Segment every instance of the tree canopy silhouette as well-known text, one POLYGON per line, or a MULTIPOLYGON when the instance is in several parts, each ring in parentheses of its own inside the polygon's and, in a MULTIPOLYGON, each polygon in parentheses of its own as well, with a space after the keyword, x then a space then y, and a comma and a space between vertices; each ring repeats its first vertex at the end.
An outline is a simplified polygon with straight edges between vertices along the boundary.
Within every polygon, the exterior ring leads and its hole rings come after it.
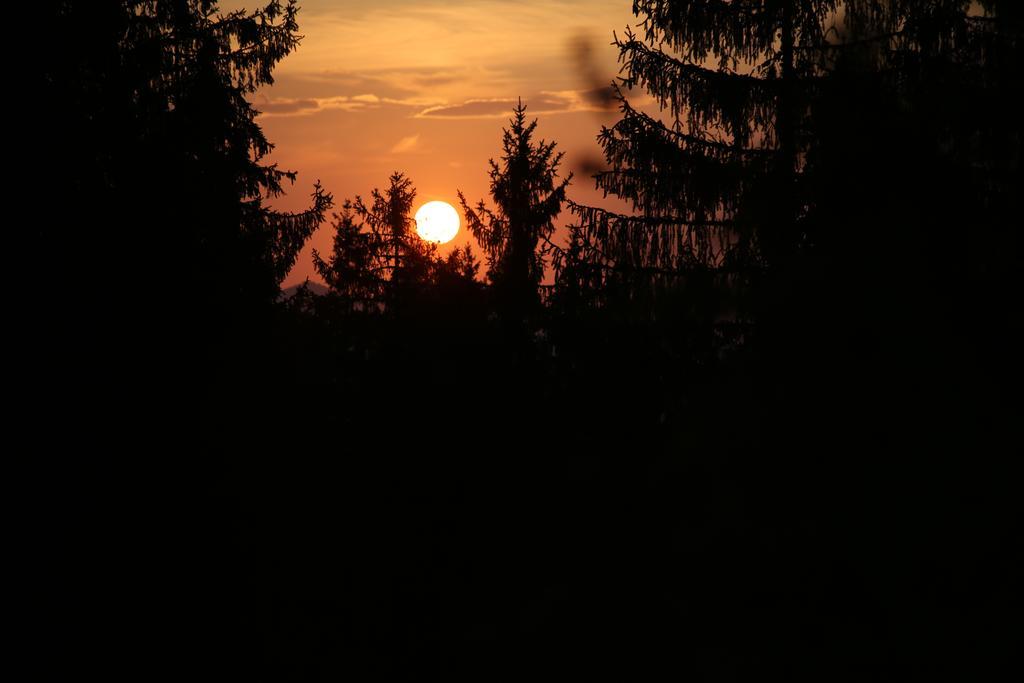
POLYGON ((97 3, 69 0, 48 5, 48 28, 64 50, 44 58, 45 96, 55 104, 61 122, 51 131, 53 155, 75 159, 62 170, 82 209, 106 227, 102 235, 62 235, 102 261, 104 269, 131 273, 140 259, 125 257, 131 246, 138 246, 147 270, 132 275, 159 287, 176 282, 174 295, 230 308, 242 302, 271 302, 302 247, 331 206, 331 196, 315 183, 309 211, 285 214, 267 207, 266 200, 279 196, 296 175, 264 160, 273 148, 256 120, 258 113, 246 96, 273 82, 273 68, 299 45, 296 0, 269 0, 260 10, 221 13, 215 0, 164 2, 143 0, 97 3))
POLYGON ((53 300, 69 301, 65 315, 43 322, 48 340, 78 338, 77 330, 91 329, 93 334, 52 354, 88 400, 92 387, 105 386, 120 410, 105 410, 106 420, 125 411, 144 413, 143 420, 168 420, 174 411, 147 410, 139 395, 156 397, 180 410, 191 402, 173 400, 179 391, 202 395, 212 384, 256 381, 255 366, 274 372, 275 342, 266 332, 281 285, 307 239, 324 219, 333 199, 317 182, 312 185, 309 209, 297 213, 281 212, 268 205, 297 177, 266 158, 273 150, 249 98, 259 88, 273 83, 273 68, 299 45, 296 0, 269 0, 255 11, 222 12, 212 0, 112 0, 103 3, 65 0, 38 9, 49 38, 57 48, 43 51, 39 154, 41 177, 49 178, 47 229, 38 231, 37 248, 52 255, 53 300))
MULTIPOLYGON (((642 32, 615 38, 623 73, 616 86, 622 117, 598 136, 611 170, 596 175, 597 188, 631 202, 634 212, 628 216, 570 203, 578 219, 567 249, 555 253, 556 280, 564 291, 603 293, 626 291, 630 297, 710 277, 723 289, 749 285, 759 274, 784 272, 830 239, 835 231, 814 209, 830 182, 838 188, 857 172, 829 176, 818 164, 825 145, 837 142, 822 120, 823 107, 838 101, 839 73, 854 68, 864 77, 870 76, 891 102, 903 98, 923 127, 933 129, 933 150, 952 143, 966 156, 986 154, 998 136, 1009 149, 1019 149, 1019 139, 996 102, 1020 88, 1010 84, 1019 63, 1020 14, 1010 3, 858 0, 813 0, 809 2, 746 2, 637 0, 632 6, 642 21, 642 32), (659 117, 631 106, 628 96, 636 87, 645 89, 663 113, 659 117), (985 109, 969 116, 956 103, 961 94, 985 109)), ((874 142, 879 164, 905 150, 885 150, 880 138, 874 142)), ((980 217, 989 201, 978 194, 960 205, 975 204, 980 217)), ((884 98, 868 97, 862 106, 881 105, 884 98)), ((856 132, 859 122, 848 118, 841 124, 856 132)), ((1007 161, 999 177, 1003 179, 1013 162, 1007 161)), ((1013 158, 996 152, 992 159, 1013 158)))
POLYGON ((520 101, 516 107, 508 129, 503 129, 501 162, 490 160, 490 190, 495 206, 492 210, 482 200, 472 207, 460 190, 459 197, 471 232, 481 245, 487 257, 488 277, 505 312, 513 318, 521 319, 536 307, 538 300, 537 288, 544 274, 544 260, 539 248, 550 236, 554 229, 554 219, 560 214, 572 174, 560 179, 557 172, 564 153, 555 151, 556 143, 533 140, 538 121, 526 122, 526 106, 520 101))
POLYGON ((335 234, 331 252, 326 259, 317 251, 312 252, 314 267, 333 292, 361 310, 397 310, 407 304, 426 288, 439 285, 456 286, 471 286, 478 274, 479 266, 469 246, 453 250, 444 259, 439 255, 437 245, 422 239, 415 230, 415 220, 411 215, 417 193, 412 181, 402 173, 396 172, 390 176, 388 187, 383 191, 376 188, 372 190, 369 203, 360 196, 344 203, 342 212, 334 216, 335 234))

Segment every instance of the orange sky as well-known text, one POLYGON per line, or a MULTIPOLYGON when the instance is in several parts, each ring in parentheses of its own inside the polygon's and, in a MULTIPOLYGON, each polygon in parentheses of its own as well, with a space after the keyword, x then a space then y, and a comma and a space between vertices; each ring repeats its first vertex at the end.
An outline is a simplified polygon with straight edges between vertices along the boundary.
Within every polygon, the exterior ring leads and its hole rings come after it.
MULTIPOLYGON (((630 0, 376 0, 359 3, 337 0, 300 0, 300 31, 305 37, 297 51, 278 64, 275 85, 256 94, 255 105, 263 114, 259 120, 270 140, 278 146, 271 159, 300 174, 288 196, 276 201, 275 207, 291 211, 303 208, 318 177, 338 201, 386 184, 391 171, 404 171, 418 188, 417 204, 437 199, 456 204, 458 188, 473 201, 488 197, 487 159, 500 155, 501 131, 518 96, 523 98, 531 118, 539 118, 538 136, 555 141, 566 154, 563 170, 577 173, 569 194, 577 201, 607 205, 594 190, 587 166, 601 157, 595 138, 602 124, 614 123, 617 112, 604 110, 593 90, 610 82, 617 73, 617 51, 610 44, 613 32, 635 23, 630 0)), ((310 260, 310 248, 329 251, 332 231, 326 224, 310 241, 284 286, 315 278, 310 260)), ((221 0, 222 11, 259 6, 252 0, 221 0)), ((464 229, 450 245, 459 246, 470 240, 464 229)))

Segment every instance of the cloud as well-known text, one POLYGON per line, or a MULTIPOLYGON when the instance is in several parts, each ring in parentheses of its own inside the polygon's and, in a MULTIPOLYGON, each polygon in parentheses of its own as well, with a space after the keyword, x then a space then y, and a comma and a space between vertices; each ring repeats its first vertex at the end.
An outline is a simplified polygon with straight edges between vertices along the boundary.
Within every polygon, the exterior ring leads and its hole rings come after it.
MULTIPOLYGON (((265 117, 305 116, 328 110, 338 110, 354 112, 376 109, 385 106, 414 109, 414 118, 449 119, 482 119, 509 118, 518 102, 518 98, 476 98, 457 103, 439 103, 436 98, 420 97, 392 98, 372 93, 364 92, 359 94, 324 97, 269 97, 265 94, 256 95, 254 106, 265 117)), ((523 99, 530 115, 550 115, 563 113, 607 111, 617 103, 612 97, 613 92, 603 89, 544 91, 523 99)))
POLYGON ((541 93, 541 104, 555 110, 575 111, 588 111, 595 112, 606 111, 617 106, 617 101, 614 96, 614 90, 609 87, 600 87, 582 90, 545 91, 541 93))
MULTIPOLYGON (((590 90, 609 83, 618 71, 617 52, 609 44, 611 29, 636 21, 629 4, 619 0, 376 0, 372 3, 340 3, 336 0, 302 0, 300 23, 304 39, 300 49, 283 61, 275 74, 274 96, 298 98, 353 96, 368 93, 395 100, 430 99, 435 106, 446 102, 452 106, 486 98, 512 98, 521 93, 568 88, 590 90)), ((250 6, 254 0, 222 0, 221 7, 250 6)))
POLYGON ((432 67, 414 67, 383 69, 372 69, 359 73, 329 69, 307 74, 300 77, 307 89, 331 90, 330 94, 349 95, 366 92, 371 92, 383 97, 398 99, 406 99, 419 95, 426 95, 425 91, 459 85, 470 81, 475 75, 478 79, 485 76, 493 78, 492 69, 479 66, 474 69, 455 67, 436 68, 432 67))
POLYGON ((354 96, 367 93, 373 93, 381 98, 402 99, 417 95, 417 91, 402 84, 400 78, 396 78, 394 74, 378 73, 374 75, 361 74, 353 72, 327 69, 316 72, 304 74, 298 77, 292 76, 295 80, 304 82, 305 87, 327 91, 332 95, 354 96))
POLYGON ((350 111, 358 110, 366 107, 367 103, 344 96, 325 98, 270 98, 266 97, 258 98, 254 103, 254 107, 260 112, 262 117, 278 117, 305 116, 329 109, 340 109, 350 111))
POLYGON ((387 106, 403 108, 420 109, 432 102, 414 98, 407 100, 381 97, 371 93, 358 94, 360 95, 311 98, 271 98, 264 95, 256 98, 252 105, 265 117, 306 116, 329 110, 338 110, 352 112, 359 112, 387 106))
MULTIPOLYGON (((593 91, 564 90, 566 91, 544 91, 530 98, 522 98, 525 105, 531 115, 568 113, 584 111, 604 111, 608 109, 606 97, 593 91)), ((501 118, 511 115, 519 99, 505 98, 492 98, 490 99, 471 99, 458 104, 447 104, 428 107, 416 114, 416 118, 462 119, 501 118)))
POLYGON ((453 84, 465 77, 449 72, 438 72, 433 74, 413 76, 412 81, 417 85, 423 87, 435 87, 453 84))
POLYGON ((412 150, 418 145, 420 134, 416 134, 411 136, 405 137, 400 140, 391 148, 390 152, 396 154, 407 152, 412 150))
POLYGON ((317 100, 312 98, 299 99, 293 98, 277 98, 271 99, 267 98, 263 101, 259 101, 255 103, 255 107, 264 115, 282 115, 295 114, 306 111, 316 110, 319 106, 317 100))
POLYGON ((454 105, 442 105, 425 108, 416 115, 419 118, 493 118, 505 116, 511 113, 516 104, 516 100, 506 99, 473 99, 454 105))

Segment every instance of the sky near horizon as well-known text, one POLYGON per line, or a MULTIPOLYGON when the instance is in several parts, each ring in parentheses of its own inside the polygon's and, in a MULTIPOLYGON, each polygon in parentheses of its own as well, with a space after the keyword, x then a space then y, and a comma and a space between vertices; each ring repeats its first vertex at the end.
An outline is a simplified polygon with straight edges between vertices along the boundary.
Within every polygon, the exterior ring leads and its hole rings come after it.
MULTIPOLYGON (((411 177, 418 191, 416 205, 438 199, 457 205, 457 190, 462 190, 471 201, 488 200, 488 160, 500 155, 502 130, 519 96, 527 106, 527 117, 539 119, 537 137, 555 141, 566 154, 561 171, 576 173, 568 196, 578 201, 622 208, 595 191, 590 169, 602 158, 595 138, 602 125, 611 125, 618 115, 601 96, 618 72, 617 51, 611 44, 613 34, 637 23, 628 0, 376 0, 366 3, 337 0, 300 0, 299 31, 304 37, 298 49, 283 60, 274 71, 275 83, 252 98, 267 138, 277 146, 270 160, 299 173, 298 181, 273 206, 285 210, 302 210, 317 178, 336 197, 336 203, 386 185, 389 174, 397 170, 411 177)), ((317 279, 311 266, 311 248, 329 252, 332 232, 326 223, 310 240, 284 286, 317 279)), ((221 0, 220 10, 253 9, 262 3, 252 0, 221 0)), ((458 237, 441 251, 471 242, 463 227, 458 237)), ((564 225, 570 217, 565 212, 557 225, 564 225)))

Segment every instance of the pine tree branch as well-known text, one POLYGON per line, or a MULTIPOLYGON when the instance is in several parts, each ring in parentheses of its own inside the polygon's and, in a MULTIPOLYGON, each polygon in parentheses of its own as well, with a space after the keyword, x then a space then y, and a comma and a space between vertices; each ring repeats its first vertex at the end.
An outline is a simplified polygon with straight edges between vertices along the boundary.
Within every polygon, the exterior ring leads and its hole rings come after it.
POLYGON ((664 216, 650 215, 634 216, 621 214, 597 207, 584 206, 570 200, 566 202, 570 210, 578 215, 578 211, 593 212, 605 216, 607 219, 652 227, 667 226, 671 225, 697 227, 713 227, 728 228, 735 226, 735 221, 731 219, 706 219, 688 218, 677 216, 664 216))
MULTIPOLYGON (((777 152, 774 148, 764 148, 744 147, 719 139, 710 139, 665 126, 662 122, 645 113, 635 109, 623 98, 620 108, 623 113, 623 119, 620 123, 626 120, 639 121, 644 127, 656 130, 659 134, 677 141, 685 147, 692 146, 700 148, 708 152, 712 152, 733 155, 748 155, 752 156, 773 155, 777 152)), ((613 129, 620 125, 616 124, 613 129)))

